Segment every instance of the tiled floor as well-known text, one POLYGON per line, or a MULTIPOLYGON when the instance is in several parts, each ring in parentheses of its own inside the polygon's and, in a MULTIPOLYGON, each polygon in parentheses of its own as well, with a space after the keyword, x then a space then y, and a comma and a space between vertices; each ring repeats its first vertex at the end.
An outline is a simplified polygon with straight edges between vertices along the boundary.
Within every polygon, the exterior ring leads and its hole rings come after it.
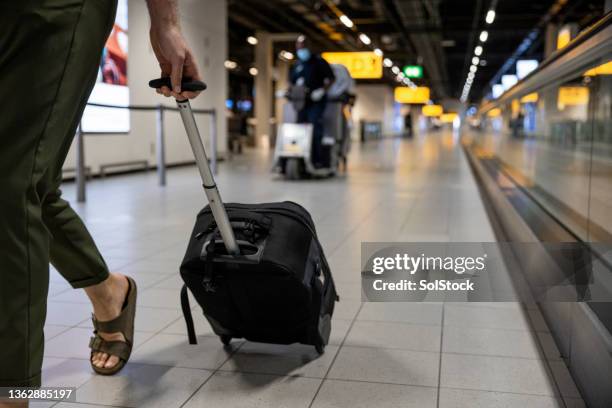
MULTIPOLYGON (((58 408, 111 406, 122 407, 417 407, 422 408, 583 407, 579 395, 537 310, 528 310, 515 303, 476 304, 430 303, 361 303, 359 266, 361 241, 495 241, 494 235, 478 193, 477 187, 456 137, 450 134, 433 134, 410 141, 391 140, 353 147, 348 175, 329 180, 288 182, 268 174, 269 158, 264 152, 251 152, 222 164, 218 182, 227 201, 255 202, 291 199, 305 205, 313 214, 342 298, 334 317, 332 337, 324 355, 318 358, 314 348, 299 345, 279 346, 233 341, 230 349, 224 349, 201 316, 196 314, 199 345, 187 345, 178 297, 181 282, 177 271, 196 212, 205 204, 195 167, 169 170, 167 188, 157 187, 154 173, 116 177, 89 183, 87 204, 75 206, 86 221, 111 267, 136 278, 140 289, 135 352, 129 365, 116 377, 94 376, 88 366, 89 306, 83 294, 73 290, 52 270, 43 383, 78 387, 76 403, 61 403, 58 408)), ((74 197, 74 185, 65 185, 66 197, 74 197)))

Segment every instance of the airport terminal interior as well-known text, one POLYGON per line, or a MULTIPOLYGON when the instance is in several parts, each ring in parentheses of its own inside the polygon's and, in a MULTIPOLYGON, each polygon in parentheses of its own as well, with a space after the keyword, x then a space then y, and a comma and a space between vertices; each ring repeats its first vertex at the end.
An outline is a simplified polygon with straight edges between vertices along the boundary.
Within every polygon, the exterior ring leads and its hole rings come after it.
POLYGON ((310 212, 339 296, 331 320, 331 335, 322 355, 310 344, 271 344, 235 338, 225 346, 190 293, 198 344, 189 344, 180 296, 183 280, 179 272, 198 212, 208 203, 176 103, 153 92, 146 83, 160 74, 148 41, 149 19, 144 2, 122 0, 104 54, 97 83, 64 166, 63 194, 87 225, 110 269, 133 277, 138 285, 134 348, 128 364, 115 376, 96 375, 90 367, 91 305, 83 290, 74 290, 51 265, 42 380, 43 387, 75 387, 74 401, 31 401, 30 407, 85 408, 105 407, 502 408, 612 408, 612 131, 612 0, 178 0, 182 28, 208 87, 191 104, 221 196, 228 203, 296 202, 310 212), (589 255, 588 267, 560 265, 562 276, 545 294, 540 290, 552 267, 540 257, 516 250, 502 251, 503 264, 494 278, 529 293, 512 299, 493 290, 480 298, 425 297, 413 299, 375 297, 368 289, 368 243, 406 244, 469 245, 482 248, 511 243, 529 243, 530 247, 564 243, 589 255), (320 146, 315 145, 317 126, 303 119, 302 110, 317 105, 314 89, 302 90, 302 106, 293 79, 297 65, 318 55, 331 66, 335 80, 326 90, 320 146), (310 57, 296 49, 296 41, 310 49, 310 57))

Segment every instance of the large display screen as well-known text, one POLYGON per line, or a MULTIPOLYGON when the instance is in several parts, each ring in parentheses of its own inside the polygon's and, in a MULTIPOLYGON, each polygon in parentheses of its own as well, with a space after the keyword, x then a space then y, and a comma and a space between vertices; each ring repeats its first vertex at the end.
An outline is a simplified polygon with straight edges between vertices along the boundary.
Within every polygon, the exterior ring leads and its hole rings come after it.
MULTIPOLYGON (((127 70, 128 56, 128 0, 120 0, 114 25, 102 54, 96 83, 88 102, 102 104, 118 106, 129 106, 129 94, 127 70)), ((121 133, 130 131, 130 117, 128 109, 121 109, 87 106, 82 117, 82 128, 84 132, 107 133, 121 133)))

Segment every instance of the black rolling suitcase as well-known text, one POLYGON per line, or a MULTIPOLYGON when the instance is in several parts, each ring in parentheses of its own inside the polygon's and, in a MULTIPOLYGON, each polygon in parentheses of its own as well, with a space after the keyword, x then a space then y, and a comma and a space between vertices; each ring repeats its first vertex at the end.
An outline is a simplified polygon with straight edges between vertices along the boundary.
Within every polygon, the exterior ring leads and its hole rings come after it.
MULTIPOLYGON (((313 345, 321 354, 329 339, 334 305, 338 298, 329 266, 317 237, 313 221, 308 211, 294 202, 285 202, 258 204, 223 204, 211 173, 201 139, 188 101, 176 101, 203 181, 209 204, 198 215, 181 268, 181 275, 185 283, 181 292, 181 303, 187 326, 189 342, 195 345, 196 339, 187 290, 189 289, 203 310, 205 316, 224 344, 229 344, 232 338, 244 338, 251 341, 283 344, 300 343, 313 345)), ((159 88, 160 82, 152 81, 151 86, 159 88)))

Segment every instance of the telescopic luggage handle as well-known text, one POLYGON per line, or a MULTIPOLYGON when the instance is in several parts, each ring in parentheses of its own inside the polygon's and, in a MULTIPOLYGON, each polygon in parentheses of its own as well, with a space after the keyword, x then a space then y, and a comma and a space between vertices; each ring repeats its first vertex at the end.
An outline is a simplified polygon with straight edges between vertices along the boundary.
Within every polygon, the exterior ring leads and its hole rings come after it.
MULTIPOLYGON (((206 154, 194 117, 189 100, 182 101, 176 100, 178 107, 201 177, 207 198, 214 218, 219 230, 222 239, 228 253, 232 255, 239 255, 240 251, 228 216, 222 201, 212 173, 210 168, 206 154)), ((206 84, 200 81, 194 81, 185 77, 181 85, 183 91, 201 91, 206 89, 206 84)), ((159 78, 149 82, 149 86, 153 88, 159 88, 162 86, 170 86, 170 78, 159 78)))

